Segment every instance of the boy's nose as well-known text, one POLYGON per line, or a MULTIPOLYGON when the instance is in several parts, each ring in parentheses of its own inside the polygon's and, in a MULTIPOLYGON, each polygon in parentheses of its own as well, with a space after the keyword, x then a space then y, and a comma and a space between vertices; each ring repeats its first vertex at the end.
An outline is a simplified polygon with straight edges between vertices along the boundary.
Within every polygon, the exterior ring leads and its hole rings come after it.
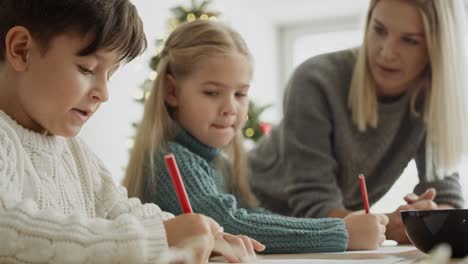
POLYGON ((109 98, 107 85, 107 81, 106 83, 98 85, 91 91, 91 98, 96 101, 102 102, 106 102, 109 98))

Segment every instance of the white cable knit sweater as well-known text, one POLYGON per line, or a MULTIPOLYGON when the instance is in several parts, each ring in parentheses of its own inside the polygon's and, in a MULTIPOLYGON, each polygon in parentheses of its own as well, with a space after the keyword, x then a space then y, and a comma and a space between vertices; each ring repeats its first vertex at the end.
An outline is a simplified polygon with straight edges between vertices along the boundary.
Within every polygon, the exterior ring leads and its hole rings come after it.
POLYGON ((128 199, 125 189, 116 185, 100 160, 77 138, 68 139, 55 136, 44 136, 25 129, 0 110, 0 263, 154 263, 168 248, 165 231, 162 221, 173 216, 153 204, 142 205, 138 199, 128 199))

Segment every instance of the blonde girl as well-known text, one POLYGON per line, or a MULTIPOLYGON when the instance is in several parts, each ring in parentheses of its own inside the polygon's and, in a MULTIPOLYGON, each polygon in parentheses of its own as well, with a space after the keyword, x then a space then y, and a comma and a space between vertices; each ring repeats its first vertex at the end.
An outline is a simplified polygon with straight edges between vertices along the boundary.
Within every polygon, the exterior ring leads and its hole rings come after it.
POLYGON ((244 161, 240 129, 247 116, 249 84, 252 78, 252 58, 246 45, 239 34, 222 23, 202 20, 185 24, 174 31, 168 39, 162 52, 157 77, 146 105, 143 120, 140 126, 124 182, 131 195, 146 201, 156 202, 164 209, 176 214, 182 213, 163 161, 163 155, 171 151, 175 155, 194 211, 208 215, 217 221, 228 232, 247 235, 265 244, 267 253, 285 253, 342 251, 349 249, 375 249, 385 238, 383 234, 388 219, 381 215, 354 214, 344 219, 303 219, 286 217, 271 213, 255 206, 256 200, 246 182, 246 165, 244 161))

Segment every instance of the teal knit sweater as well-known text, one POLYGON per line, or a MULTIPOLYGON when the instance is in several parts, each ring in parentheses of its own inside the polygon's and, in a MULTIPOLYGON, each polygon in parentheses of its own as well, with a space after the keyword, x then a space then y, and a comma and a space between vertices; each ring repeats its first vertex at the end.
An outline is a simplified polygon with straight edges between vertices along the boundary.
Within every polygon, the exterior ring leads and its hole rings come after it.
MULTIPOLYGON (((213 166, 212 162, 220 153, 218 149, 207 146, 198 141, 185 131, 181 131, 177 136, 174 142, 169 142, 169 147, 176 159, 194 212, 206 215, 214 219, 229 233, 246 235, 263 243, 266 247, 265 253, 295 253, 318 252, 333 252, 346 250, 347 246, 348 236, 343 220, 329 218, 321 219, 299 218, 288 217, 270 213, 259 208, 246 209, 238 208, 235 196, 225 192, 223 179, 217 169, 213 166)), ((147 169, 143 180, 143 202, 153 202, 157 204, 164 210, 176 215, 181 214, 181 209, 169 175, 164 164, 163 153, 157 153, 155 160, 155 177, 147 169)))

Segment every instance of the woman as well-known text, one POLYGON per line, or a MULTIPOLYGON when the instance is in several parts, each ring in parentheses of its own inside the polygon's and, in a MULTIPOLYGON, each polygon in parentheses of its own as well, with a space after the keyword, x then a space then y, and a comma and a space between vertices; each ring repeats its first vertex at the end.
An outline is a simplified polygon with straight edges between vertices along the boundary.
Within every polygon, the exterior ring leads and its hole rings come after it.
POLYGON ((466 149, 466 114, 464 93, 466 69, 463 38, 464 8, 461 0, 371 0, 369 8, 363 45, 360 49, 341 51, 312 58, 297 68, 291 79, 286 93, 284 107, 284 119, 249 155, 252 173, 251 185, 262 205, 273 211, 290 215, 308 217, 344 217, 354 210, 363 209, 357 174, 365 173, 370 202, 374 203, 386 193, 399 177, 410 160, 416 160, 420 182, 414 187, 414 193, 404 197, 407 203, 388 215, 390 220, 386 234, 387 238, 402 242, 408 242, 398 211, 405 209, 429 209, 463 207, 463 200, 458 174, 454 171, 466 149))

